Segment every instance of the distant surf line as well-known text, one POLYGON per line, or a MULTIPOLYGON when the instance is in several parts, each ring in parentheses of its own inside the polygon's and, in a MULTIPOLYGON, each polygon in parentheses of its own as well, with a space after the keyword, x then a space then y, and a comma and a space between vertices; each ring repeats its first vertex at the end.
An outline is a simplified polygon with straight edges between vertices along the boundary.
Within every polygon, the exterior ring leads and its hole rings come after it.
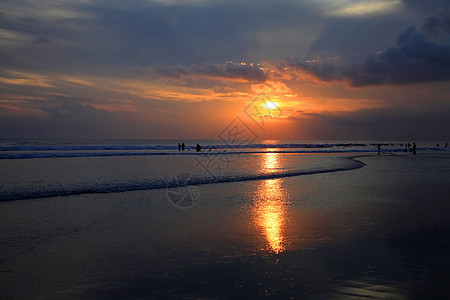
MULTIPOLYGON (((0 151, 90 151, 113 150, 178 150, 178 145, 163 145, 159 144, 153 145, 131 145, 109 144, 97 145, 93 144, 75 145, 66 145, 62 144, 58 145, 18 145, 0 146, 0 151)), ((239 144, 231 145, 227 144, 207 145, 203 148, 212 149, 255 149, 290 148, 323 148, 346 147, 366 147, 372 144, 358 143, 282 143, 278 144, 256 143, 254 144, 239 144)), ((187 145, 185 149, 195 149, 195 147, 187 145)), ((387 145, 395 145, 393 144, 384 144, 387 145)))
MULTIPOLYGON (((265 154, 269 153, 286 154, 328 154, 351 153, 375 153, 377 150, 363 149, 358 150, 358 149, 338 150, 278 150, 256 151, 207 151, 201 152, 187 151, 181 152, 177 151, 171 152, 121 152, 123 151, 115 152, 38 152, 26 153, 22 152, 4 153, 0 153, 0 159, 22 159, 57 158, 91 157, 103 157, 126 156, 166 156, 189 155, 195 155, 199 156, 204 155, 231 155, 254 154, 265 154)), ((390 149, 389 150, 385 150, 382 152, 403 152, 403 149, 390 149)))

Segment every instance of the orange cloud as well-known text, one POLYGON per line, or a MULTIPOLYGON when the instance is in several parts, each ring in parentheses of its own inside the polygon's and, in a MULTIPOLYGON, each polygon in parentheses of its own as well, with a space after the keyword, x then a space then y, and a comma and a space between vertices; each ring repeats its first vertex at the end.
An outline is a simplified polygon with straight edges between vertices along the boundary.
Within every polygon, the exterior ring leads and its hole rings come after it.
POLYGON ((257 94, 262 93, 270 94, 275 93, 280 94, 291 94, 292 92, 290 88, 283 82, 279 81, 267 81, 267 82, 260 84, 252 84, 251 86, 251 90, 255 93, 257 94))
POLYGON ((24 85, 29 86, 49 88, 50 87, 54 87, 50 79, 46 76, 34 73, 16 71, 8 70, 5 75, 8 77, 0 77, 0 83, 11 85, 24 85))

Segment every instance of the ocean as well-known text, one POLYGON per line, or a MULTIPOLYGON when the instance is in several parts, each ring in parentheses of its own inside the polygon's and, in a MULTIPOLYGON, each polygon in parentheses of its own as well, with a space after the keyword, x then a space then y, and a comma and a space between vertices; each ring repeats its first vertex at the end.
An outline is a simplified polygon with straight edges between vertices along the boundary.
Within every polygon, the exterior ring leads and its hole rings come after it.
POLYGON ((430 297, 437 298, 446 295, 450 281, 450 229, 448 196, 450 192, 450 149, 432 142, 417 142, 416 156, 404 142, 355 141, 259 141, 232 143, 221 140, 1 140, 0 145, 0 298, 93 299, 176 299, 197 298, 216 299, 265 297, 303 299, 325 298, 332 299, 369 297, 403 299, 430 297), (185 143, 185 151, 177 149, 180 142, 185 143), (201 145, 201 151, 195 151, 197 143, 201 145))
MULTIPOLYGON (((124 192, 134 190, 147 190, 188 185, 192 186, 202 184, 275 178, 348 170, 363 166, 360 162, 347 158, 358 154, 377 153, 377 144, 381 144, 383 153, 390 154, 403 153, 406 144, 381 142, 333 142, 263 141, 251 144, 226 144, 220 140, 201 140, 197 142, 204 146, 201 152, 195 152, 197 141, 187 140, 185 151, 179 151, 178 147, 179 141, 170 140, 4 140, 0 142, 0 162, 2 173, 0 201, 27 199, 79 194, 124 192), (280 157, 276 167, 261 165, 261 157, 280 157), (342 154, 333 156, 319 156, 311 154, 342 154), (190 180, 176 178, 181 174, 190 180)), ((429 143, 424 143, 416 151, 449 151, 450 148, 437 148, 429 143)))

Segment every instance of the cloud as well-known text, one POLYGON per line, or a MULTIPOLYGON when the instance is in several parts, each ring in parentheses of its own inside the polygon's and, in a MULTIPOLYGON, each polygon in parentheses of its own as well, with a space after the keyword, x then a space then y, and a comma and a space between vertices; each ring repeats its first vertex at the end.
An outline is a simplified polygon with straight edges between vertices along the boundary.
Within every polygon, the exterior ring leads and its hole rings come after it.
MULTIPOLYGON (((3 109, 0 130, 4 136, 19 136, 64 137, 93 137, 108 133, 112 136, 131 137, 139 130, 141 137, 193 135, 210 130, 239 110, 242 103, 251 101, 259 92, 271 94, 282 102, 292 101, 305 112, 298 116, 303 121, 321 107, 327 107, 327 111, 362 108, 362 99, 383 99, 385 91, 375 91, 383 95, 371 96, 375 89, 347 90, 345 86, 331 85, 327 89, 298 80, 297 73, 313 75, 323 81, 345 81, 355 86, 431 81, 447 79, 448 29, 448 15, 445 11, 424 20, 423 26, 407 27, 432 14, 430 8, 449 0, 418 1, 414 0, 390 0, 373 1, 367 0, 283 0, 279 1, 229 0, 166 0, 95 1, 45 0, 39 1, 18 0, 2 2, 0 21, 0 88, 3 109), (314 57, 318 53, 322 58, 293 64, 299 72, 275 68, 288 57, 314 57), (322 99, 347 98, 341 105, 322 99), (374 53, 370 55, 336 56, 340 53, 374 53), (123 136, 117 133, 132 122, 123 136), (232 63, 227 61, 256 63, 232 63)), ((423 90, 443 94, 442 88, 433 90, 431 85, 423 90)), ((431 99, 425 92, 422 98, 431 99)))
POLYGON ((448 133, 445 129, 450 127, 450 121, 448 117, 450 110, 450 105, 444 105, 439 107, 423 108, 409 108, 402 106, 360 109, 355 111, 342 113, 327 113, 311 114, 309 113, 299 114, 291 119, 291 122, 296 123, 298 127, 298 131, 305 134, 304 139, 336 139, 383 140, 389 140, 401 142, 422 140, 423 141, 445 141, 448 137, 448 133))
POLYGON ((263 93, 268 94, 274 94, 278 93, 285 94, 291 94, 292 90, 283 82, 279 81, 268 81, 263 84, 252 84, 251 86, 251 90, 257 94, 263 93))
POLYGON ((37 37, 34 41, 34 43, 41 44, 45 44, 50 42, 50 40, 48 38, 44 37, 37 37))
POLYGON ((116 114, 95 107, 88 102, 94 102, 93 99, 62 96, 58 95, 50 96, 46 99, 41 99, 40 104, 36 108, 43 112, 43 116, 25 116, 19 115, 3 116, 0 122, 0 136, 5 137, 35 137, 40 138, 44 137, 59 138, 78 138, 76 137, 90 138, 107 137, 115 134, 120 130, 121 120, 116 114))
POLYGON ((450 7, 444 7, 440 13, 436 16, 431 16, 426 18, 422 27, 424 31, 432 36, 438 37, 440 36, 444 36, 448 34, 450 34, 450 7))
POLYGON ((346 82, 355 87, 390 84, 407 84, 450 80, 450 42, 448 38, 450 20, 450 8, 443 8, 439 15, 426 18, 421 30, 413 26, 407 28, 398 34, 394 45, 375 54, 365 55, 351 55, 322 58, 318 57, 309 61, 292 63, 293 67, 309 73, 324 82, 339 81, 346 82))
POLYGON ((218 78, 241 81, 260 83, 265 82, 270 77, 264 68, 257 64, 235 63, 229 62, 224 64, 213 64, 193 65, 185 67, 183 66, 173 66, 157 67, 155 68, 158 73, 164 76, 172 78, 178 78, 186 76, 196 76, 218 78))
POLYGON ((321 0, 326 4, 325 9, 326 14, 330 16, 341 17, 360 17, 383 14, 389 13, 394 11, 398 9, 401 5, 401 0, 380 0, 376 1, 366 0, 361 0, 357 1, 351 0, 321 0))
POLYGON ((280 60, 287 54, 294 55, 294 49, 307 48, 305 40, 311 40, 320 29, 317 24, 321 21, 313 5, 306 1, 283 0, 278 2, 265 1, 191 0, 152 0, 108 1, 104 0, 92 1, 67 1, 43 0, 38 2, 28 1, 5 1, 0 19, 0 54, 6 56, 2 63, 7 63, 12 68, 33 68, 33 70, 65 70, 70 69, 74 72, 104 73, 111 73, 112 66, 119 68, 131 68, 152 65, 199 65, 205 62, 216 63, 232 60, 259 61, 276 56, 280 60), (1 43, 16 46, 13 48, 1 48, 1 43), (293 39, 293 34, 303 35, 293 39))
POLYGON ((118 120, 117 116, 105 110, 96 108, 90 104, 84 103, 91 100, 89 99, 68 97, 64 96, 52 96, 53 102, 57 105, 47 106, 39 106, 42 110, 48 113, 48 119, 51 120, 65 122, 70 122, 83 123, 87 122, 92 124, 105 122, 113 122, 118 120))
POLYGON ((403 5, 409 10, 413 11, 417 13, 424 14, 425 16, 430 15, 436 12, 436 8, 442 7, 446 5, 448 5, 448 0, 429 0, 425 1, 411 0, 402 0, 402 5, 403 5))
POLYGON ((17 71, 7 70, 0 73, 0 84, 15 85, 32 86, 36 87, 45 88, 54 87, 54 86, 50 79, 46 76, 40 74, 28 72, 23 72, 17 71))

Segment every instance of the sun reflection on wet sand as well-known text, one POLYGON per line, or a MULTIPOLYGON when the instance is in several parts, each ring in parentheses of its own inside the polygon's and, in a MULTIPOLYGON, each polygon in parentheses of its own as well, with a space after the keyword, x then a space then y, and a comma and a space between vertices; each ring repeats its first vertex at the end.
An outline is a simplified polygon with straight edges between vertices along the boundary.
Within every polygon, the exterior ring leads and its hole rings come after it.
MULTIPOLYGON (((262 233, 265 238, 270 250, 276 253, 279 253, 285 250, 285 243, 284 230, 286 215, 286 194, 284 189, 281 184, 281 179, 271 179, 262 181, 258 187, 258 192, 255 201, 256 205, 254 207, 255 223, 262 229, 262 233)), ((272 172, 279 167, 279 153, 265 153, 262 166, 265 172, 272 172)))

